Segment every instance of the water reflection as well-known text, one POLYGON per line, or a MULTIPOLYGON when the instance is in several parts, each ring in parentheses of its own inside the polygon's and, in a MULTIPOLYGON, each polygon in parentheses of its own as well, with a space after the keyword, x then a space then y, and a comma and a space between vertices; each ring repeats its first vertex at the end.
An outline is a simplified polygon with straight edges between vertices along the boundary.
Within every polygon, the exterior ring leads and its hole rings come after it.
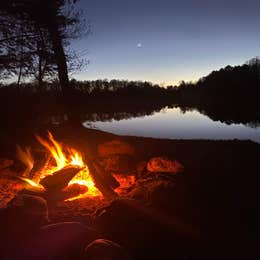
POLYGON ((257 111, 244 110, 241 112, 234 109, 224 109, 216 106, 200 107, 196 107, 174 104, 169 100, 162 99, 157 101, 146 99, 119 99, 101 99, 103 100, 90 99, 85 103, 76 103, 69 106, 65 105, 61 102, 39 103, 35 102, 32 109, 32 104, 23 103, 19 106, 12 106, 12 104, 1 110, 0 114, 2 122, 1 133, 17 132, 17 129, 36 132, 40 129, 47 129, 51 126, 61 127, 65 124, 75 124, 79 125, 83 123, 85 127, 92 128, 96 128, 117 134, 143 136, 163 138, 177 138, 192 139, 196 138, 211 139, 249 139, 260 142, 260 120, 257 111))
POLYGON ((93 127, 105 131, 121 135, 130 135, 160 138, 181 139, 250 139, 260 143, 260 128, 254 125, 253 128, 248 125, 238 124, 230 123, 232 124, 223 123, 219 121, 215 121, 195 110, 185 112, 179 108, 163 108, 160 112, 156 112, 151 115, 142 116, 136 118, 132 117, 128 117, 118 120, 118 118, 102 120, 87 121, 83 124, 87 127, 93 127))

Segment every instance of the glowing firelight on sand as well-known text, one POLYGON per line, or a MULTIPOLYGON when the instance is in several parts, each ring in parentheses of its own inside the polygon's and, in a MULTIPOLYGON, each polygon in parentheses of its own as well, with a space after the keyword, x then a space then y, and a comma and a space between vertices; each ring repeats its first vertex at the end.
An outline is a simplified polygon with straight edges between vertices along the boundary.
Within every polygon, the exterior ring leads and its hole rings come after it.
POLYGON ((75 184, 83 185, 87 186, 88 190, 87 192, 76 197, 67 200, 72 200, 89 196, 100 196, 101 194, 99 190, 95 186, 95 184, 91 176, 89 169, 83 160, 81 153, 74 149, 69 147, 65 147, 63 144, 56 141, 53 136, 49 131, 48 133, 48 139, 46 140, 41 137, 36 135, 37 140, 46 148, 55 162, 55 165, 47 165, 43 171, 41 172, 39 177, 31 179, 27 178, 21 178, 29 184, 34 187, 39 187, 37 188, 43 189, 43 187, 39 184, 41 179, 49 175, 51 175, 67 166, 78 166, 83 168, 69 183, 68 185, 75 184))

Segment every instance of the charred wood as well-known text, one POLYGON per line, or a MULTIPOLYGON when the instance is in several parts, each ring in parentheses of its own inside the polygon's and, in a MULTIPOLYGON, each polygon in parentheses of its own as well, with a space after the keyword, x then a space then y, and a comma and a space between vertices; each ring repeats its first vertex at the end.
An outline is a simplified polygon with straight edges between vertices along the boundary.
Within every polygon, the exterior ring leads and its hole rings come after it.
POLYGON ((82 168, 77 166, 68 166, 44 178, 40 181, 40 183, 47 191, 54 190, 60 190, 64 189, 75 175, 82 170, 82 168))

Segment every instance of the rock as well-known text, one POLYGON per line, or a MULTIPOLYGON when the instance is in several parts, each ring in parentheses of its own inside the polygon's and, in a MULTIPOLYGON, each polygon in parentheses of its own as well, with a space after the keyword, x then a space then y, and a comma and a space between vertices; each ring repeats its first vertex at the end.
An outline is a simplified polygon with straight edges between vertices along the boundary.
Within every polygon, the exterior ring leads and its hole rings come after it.
POLYGON ((64 168, 55 173, 44 178, 40 181, 40 183, 47 191, 50 190, 61 190, 65 188, 73 177, 79 172, 83 169, 82 168, 77 166, 68 166, 64 168))
POLYGON ((131 171, 135 170, 135 164, 134 160, 131 156, 127 155, 109 155, 111 156, 102 157, 100 161, 103 167, 106 172, 110 172, 114 174, 121 174, 125 173, 126 174, 131 172, 131 171))
POLYGON ((134 147, 125 142, 117 140, 115 140, 99 145, 98 148, 98 154, 101 156, 108 156, 117 154, 124 155, 130 155, 130 156, 134 155, 134 147))
POLYGON ((118 140, 115 140, 108 142, 98 146, 99 161, 103 168, 104 168, 105 172, 108 172, 112 174, 128 174, 134 171, 136 167, 136 162, 134 156, 134 147, 133 147, 127 143, 118 140))
MULTIPOLYGON (((33 236, 21 243, 22 248, 21 252, 23 253, 22 257, 16 258, 14 259, 23 259, 54 260, 61 259, 65 260, 76 259, 80 259, 80 258, 85 247, 93 240, 97 239, 97 235, 95 230, 91 229, 84 225, 78 222, 62 222, 60 223, 52 224, 41 227, 33 236)), ((19 254, 18 250, 16 254, 19 254)))
POLYGON ((175 174, 183 171, 184 169, 184 167, 182 165, 182 164, 175 160, 176 161, 173 161, 167 158, 161 157, 153 157, 155 158, 151 158, 147 164, 147 170, 151 172, 170 172, 175 174))
POLYGON ((17 230, 24 229, 28 229, 32 230, 33 229, 41 226, 48 223, 49 219, 48 218, 48 210, 46 201, 41 197, 29 195, 22 194, 18 194, 15 198, 10 201, 7 206, 8 222, 12 225, 14 230, 17 229, 17 230))
POLYGON ((129 259, 126 255, 122 247, 114 242, 104 239, 97 239, 88 245, 85 249, 84 254, 82 260, 104 260, 108 259, 113 260, 120 260, 129 259))

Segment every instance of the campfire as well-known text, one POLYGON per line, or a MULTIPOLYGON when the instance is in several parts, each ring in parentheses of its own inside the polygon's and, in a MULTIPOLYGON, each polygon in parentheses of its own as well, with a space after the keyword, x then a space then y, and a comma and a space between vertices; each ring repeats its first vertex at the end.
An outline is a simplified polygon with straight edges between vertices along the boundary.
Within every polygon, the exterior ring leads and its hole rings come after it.
POLYGON ((159 187, 172 189, 176 181, 176 174, 182 172, 184 168, 179 162, 170 158, 159 156, 140 161, 134 147, 127 143, 120 140, 112 140, 96 145, 96 151, 85 153, 55 139, 52 133, 48 132, 46 137, 35 135, 42 148, 37 148, 31 149, 18 147, 17 152, 19 160, 23 163, 23 167, 18 161, 6 160, 2 160, 1 179, 4 187, 9 187, 7 192, 2 192, 0 195, 6 198, 2 204, 4 205, 18 193, 39 196, 43 197, 51 205, 68 205, 72 203, 58 203, 78 200, 74 205, 83 203, 87 201, 91 204, 106 203, 119 197, 136 198, 145 200, 149 200, 151 194, 159 187))
POLYGON ((120 186, 120 183, 125 183, 122 179, 118 180, 108 173, 104 172, 100 164, 94 159, 85 158, 80 152, 75 149, 62 144, 54 139, 52 133, 48 132, 48 138, 46 139, 36 135, 37 140, 44 146, 48 154, 41 167, 35 170, 34 168, 35 162, 29 148, 25 149, 18 148, 18 156, 25 166, 26 164, 26 169, 20 179, 26 183, 26 191, 33 193, 37 193, 49 198, 55 198, 58 200, 73 200, 86 197, 104 196, 108 198, 117 196, 117 193, 113 190, 120 186))

